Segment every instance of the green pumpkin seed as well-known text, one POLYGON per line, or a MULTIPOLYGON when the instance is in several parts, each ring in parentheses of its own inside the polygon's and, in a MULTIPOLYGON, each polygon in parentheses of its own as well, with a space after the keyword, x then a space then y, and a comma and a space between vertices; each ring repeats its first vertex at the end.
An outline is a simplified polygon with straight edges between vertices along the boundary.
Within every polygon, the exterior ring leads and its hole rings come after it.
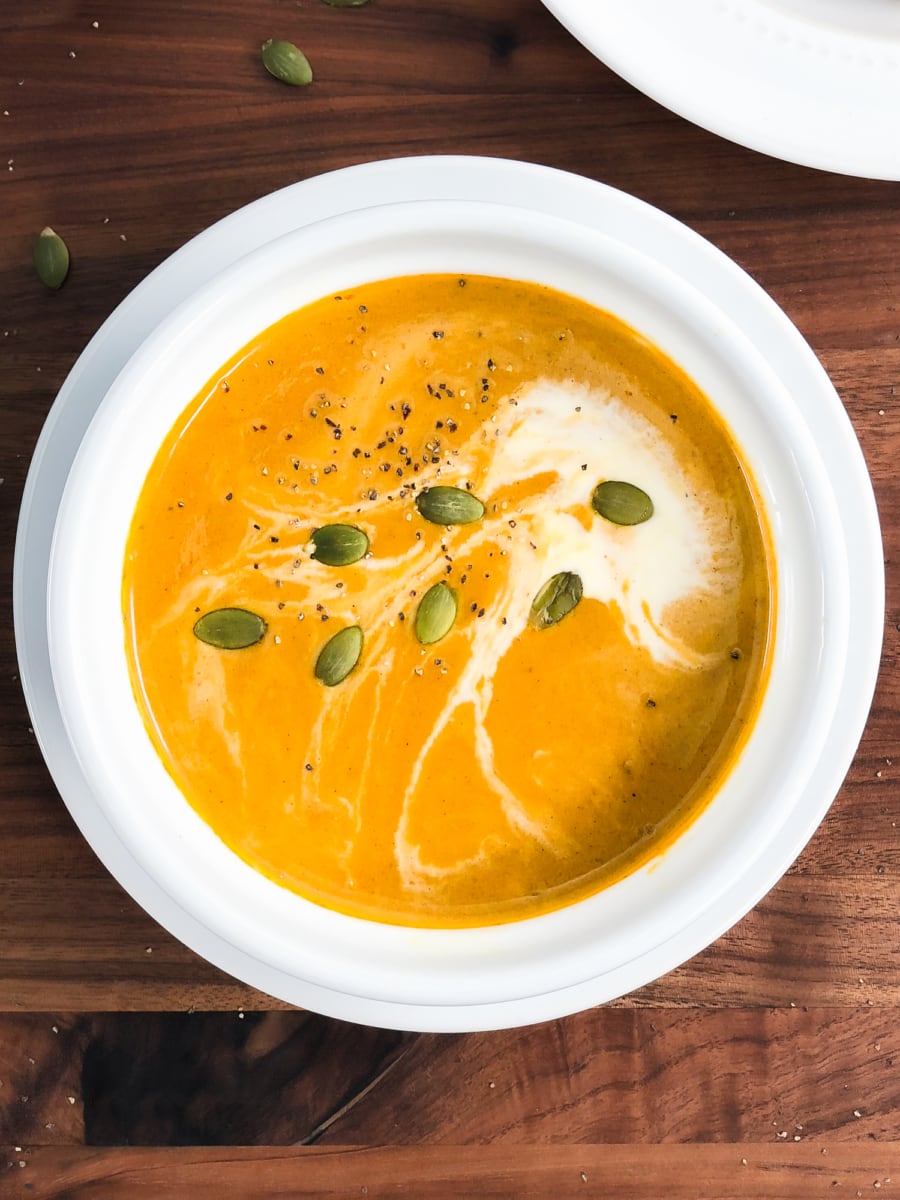
POLYGON ((430 522, 444 526, 466 524, 482 519, 486 508, 478 498, 468 491, 455 487, 439 485, 427 489, 417 496, 416 505, 419 513, 430 522))
POLYGON ((651 499, 642 489, 628 482, 613 480, 608 480, 597 485, 592 495, 592 506, 599 515, 612 523, 623 526, 633 526, 647 521, 654 514, 654 507, 651 499))
POLYGON ((423 596, 416 613, 415 630, 419 642, 424 645, 434 644, 443 638, 451 629, 456 619, 458 606, 457 592, 444 582, 439 582, 432 586, 423 596))
POLYGON ((267 625, 264 619, 248 610, 232 607, 228 607, 208 612, 199 618, 193 626, 193 633, 201 641, 218 649, 231 650, 244 649, 261 641, 267 631, 267 625))
POLYGON ((39 278, 48 287, 55 290, 59 288, 66 278, 69 270, 70 260, 68 249, 62 238, 51 227, 45 227, 38 236, 33 249, 33 262, 39 278))
POLYGON ((351 673, 358 663, 363 647, 363 634, 360 626, 347 626, 336 633, 325 644, 319 653, 315 667, 316 678, 329 687, 339 684, 351 673))
POLYGON ((269 39, 261 46, 261 56, 264 67, 271 75, 280 81, 293 86, 306 86, 312 81, 313 75, 308 59, 293 43, 283 40, 269 39))
POLYGON ((539 591, 532 604, 529 619, 534 628, 543 629, 556 624, 577 606, 582 598, 583 590, 582 580, 576 573, 567 571, 554 574, 539 591))
POLYGON ((314 545, 313 558, 328 566, 340 567, 355 563, 367 553, 369 546, 369 540, 366 534, 356 527, 345 524, 334 524, 321 527, 313 532, 310 539, 314 545))

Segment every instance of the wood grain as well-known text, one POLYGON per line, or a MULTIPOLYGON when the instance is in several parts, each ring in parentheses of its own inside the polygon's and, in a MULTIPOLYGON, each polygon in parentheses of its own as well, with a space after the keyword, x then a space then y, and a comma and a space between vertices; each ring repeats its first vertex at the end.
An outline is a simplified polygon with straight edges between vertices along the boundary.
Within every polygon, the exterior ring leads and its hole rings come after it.
POLYGON ((54 396, 84 346, 117 304, 163 259, 212 222, 276 188, 352 163, 407 154, 460 153, 517 157, 581 173, 637 195, 687 223, 740 263, 781 305, 820 357, 847 408, 871 470, 883 524, 888 607, 881 675, 862 745, 830 813, 786 876, 751 913, 694 960, 609 1007, 524 1030, 457 1037, 389 1034, 297 1012, 225 976, 164 933, 110 878, 76 830, 42 762, 19 687, 8 586, 0 592, 0 1196, 60 1198, 287 1196, 590 1196, 752 1199, 889 1194, 900 1185, 897 1014, 900 1007, 900 786, 900 404, 900 185, 840 177, 779 162, 715 138, 640 95, 576 43, 537 0, 374 0, 361 10, 335 10, 317 0, 192 0, 128 6, 112 0, 7 0, 0 10, 0 554, 0 573, 10 581, 17 513, 30 456, 54 396), (298 41, 312 60, 316 80, 304 91, 281 87, 259 67, 258 44, 269 35, 298 41), (41 288, 30 265, 32 239, 46 223, 65 235, 73 271, 59 294, 41 288))
POLYGON ((104 1153, 70 1148, 18 1149, 9 1157, 5 1195, 40 1200, 95 1200, 151 1196, 156 1200, 228 1200, 232 1197, 315 1197, 319 1200, 364 1196, 371 1200, 399 1196, 436 1200, 446 1197, 490 1197, 494 1200, 578 1200, 613 1195, 618 1200, 642 1200, 663 1195, 673 1200, 807 1200, 811 1197, 890 1195, 898 1164, 898 1146, 883 1146, 645 1147, 623 1145, 505 1149, 501 1147, 431 1148, 421 1151, 355 1147, 338 1150, 149 1150, 121 1149, 104 1153))
POLYGON ((827 1139, 831 1142, 900 1141, 900 1038, 892 1014, 877 1010, 803 1009, 596 1010, 525 1030, 456 1036, 399 1034, 343 1024, 307 1013, 30 1015, 0 1019, 0 1125, 14 1141, 42 1144, 139 1145, 415 1145, 663 1143, 734 1144, 827 1139))

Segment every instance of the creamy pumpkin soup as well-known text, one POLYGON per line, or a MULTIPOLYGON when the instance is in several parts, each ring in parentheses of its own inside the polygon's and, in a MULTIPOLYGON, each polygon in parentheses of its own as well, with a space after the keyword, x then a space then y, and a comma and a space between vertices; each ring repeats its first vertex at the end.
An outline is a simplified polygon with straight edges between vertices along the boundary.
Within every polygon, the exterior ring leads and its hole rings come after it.
POLYGON ((482 925, 544 913, 594 892, 657 854, 697 815, 735 760, 761 700, 774 602, 772 556, 752 486, 726 428, 696 386, 660 351, 613 316, 542 286, 491 278, 436 275, 385 280, 328 297, 282 319, 234 356, 186 409, 159 452, 143 487, 128 541, 123 586, 128 653, 136 695, 160 758, 189 802, 225 843, 260 872, 322 905, 383 921, 422 926, 482 925))

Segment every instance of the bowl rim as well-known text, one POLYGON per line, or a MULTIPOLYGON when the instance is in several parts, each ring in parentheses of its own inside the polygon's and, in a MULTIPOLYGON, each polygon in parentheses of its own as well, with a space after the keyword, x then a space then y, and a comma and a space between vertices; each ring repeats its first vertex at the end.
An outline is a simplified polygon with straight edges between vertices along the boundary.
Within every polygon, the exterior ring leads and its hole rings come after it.
MULTIPOLYGON (((653 219, 657 219, 662 216, 660 215, 662 214, 656 214, 656 217, 653 219)), ((547 169, 541 169, 539 168, 535 170, 537 170, 541 172, 545 171, 547 169)), ((591 185, 595 188, 603 186, 601 185, 591 185)), ((668 221, 672 220, 669 218, 663 218, 663 220, 668 221)), ((632 204, 638 204, 639 206, 639 202, 637 202, 631 201, 632 204)), ((650 214, 654 212, 654 210, 649 210, 650 214)), ((350 169, 351 171, 358 170, 358 169, 353 168, 355 169, 350 169)), ((591 982, 589 981, 579 981, 583 983, 586 982, 591 982)), ((479 1007, 477 1004, 473 1007, 477 1008, 479 1007)), ((620 196, 621 194, 616 193, 615 195, 620 196)), ((813 824, 813 828, 815 823, 817 823, 817 819, 813 824)), ((847 423, 847 428, 849 428, 849 423, 847 423)), ((455 1023, 453 1027, 458 1027, 455 1023)), ((343 1013, 341 1014, 335 1014, 338 1015, 344 1015, 343 1013)), ((684 227, 679 227, 677 228, 681 229, 684 227)), ((692 235, 690 236, 696 237, 696 235, 692 235)), ((786 321, 786 318, 782 318, 782 319, 786 321)), ((830 796, 828 801, 829 803, 830 801, 830 796)), ((478 1017, 479 1021, 482 1019, 478 1017)), ((501 928, 507 928, 505 927, 498 927, 501 928)), ((304 186, 302 185, 296 185, 299 186, 304 186)), ((503 1023, 508 1023, 504 1021, 503 1023)), ((830 385, 828 385, 829 387, 830 389, 830 385)), ((327 1009, 324 1011, 328 1011, 327 1009)), ((536 1019, 538 1018, 534 1018, 532 1019, 536 1019)), ((276 994, 278 994, 277 991, 276 994)), ((433 932, 435 931, 430 931, 433 932)))
POLYGON ((534 994, 550 966, 557 981, 580 983, 595 948, 612 967, 653 946, 714 901, 746 858, 763 852, 825 737, 839 689, 845 643, 839 620, 846 574, 837 543, 800 526, 785 546, 785 532, 809 495, 822 524, 834 525, 828 483, 809 437, 789 419, 792 404, 761 356, 692 289, 630 247, 623 255, 616 242, 567 222, 510 211, 496 203, 427 201, 375 207, 327 219, 274 240, 230 267, 176 308, 134 354, 102 401, 75 458, 60 506, 51 554, 48 621, 52 670, 62 716, 99 804, 141 865, 208 928, 284 967, 304 948, 303 975, 312 982, 386 1001, 405 994, 426 1003, 437 993, 455 1000, 521 998, 534 994), (653 862, 574 905, 503 928, 501 953, 492 927, 455 929, 442 936, 440 963, 429 957, 436 931, 383 925, 328 912, 260 878, 191 816, 135 714, 122 639, 106 636, 121 618, 121 567, 132 513, 146 472, 175 420, 216 370, 278 317, 308 301, 411 268, 430 272, 444 264, 455 273, 520 274, 594 300, 586 292, 608 267, 616 312, 671 355, 715 398, 733 427, 757 406, 780 424, 765 446, 749 448, 752 427, 734 434, 759 482, 788 441, 791 451, 767 499, 781 511, 771 525, 782 570, 772 669, 748 745, 707 809, 653 862), (831 642, 823 654, 801 613, 822 609, 814 557, 793 569, 814 539, 829 569, 831 642), (744 392, 728 398, 727 380, 707 383, 703 375, 717 355, 743 380, 744 392), (572 283, 559 279, 559 261, 537 262, 545 245, 565 260, 572 283), (664 341, 680 328, 689 338, 679 348, 664 341), (792 749, 796 755, 789 772, 777 767, 792 749), (744 822, 740 844, 726 822, 744 822), (640 294, 634 321, 628 285, 640 294), (802 460, 802 480, 788 473, 802 460), (716 816, 726 826, 710 838, 716 816), (801 710, 816 719, 796 721, 801 710), (377 946, 377 963, 366 953, 377 946))

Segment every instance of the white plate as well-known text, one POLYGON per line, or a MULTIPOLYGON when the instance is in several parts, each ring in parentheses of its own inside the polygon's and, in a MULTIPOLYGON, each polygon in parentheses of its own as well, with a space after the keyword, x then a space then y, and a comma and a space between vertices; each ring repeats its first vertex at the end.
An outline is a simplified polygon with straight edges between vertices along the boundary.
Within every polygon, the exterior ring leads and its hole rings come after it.
POLYGON ((204 232, 155 271, 110 317, 80 358, 61 391, 38 445, 24 495, 18 535, 14 583, 16 632, 22 678, 35 729, 50 770, 76 822, 106 866, 133 897, 171 933, 224 970, 276 996, 330 1015, 389 1027, 425 1030, 460 1030, 505 1027, 561 1016, 618 996, 660 976, 706 946, 745 913, 775 883, 814 831, 840 786, 862 732, 877 672, 883 615, 883 570, 877 513, 864 461, 843 407, 813 353, 781 311, 744 272, 702 238, 647 205, 597 183, 540 167, 499 160, 455 158, 420 158, 365 165, 297 184, 249 206, 204 232), (405 199, 503 200, 508 205, 512 196, 521 208, 579 222, 656 258, 692 284, 742 328, 796 399, 802 418, 815 433, 824 466, 835 483, 849 560, 851 664, 839 701, 833 734, 805 789, 782 828, 776 846, 740 873, 717 907, 647 954, 579 984, 516 1000, 458 1006, 387 1002, 324 988, 259 961, 195 919, 138 866, 92 796, 64 730, 53 687, 47 641, 47 575, 52 534, 64 484, 81 439, 100 399, 131 355, 168 312, 229 263, 278 236, 332 214, 405 199))
POLYGON ((546 6, 596 57, 651 98, 698 125, 745 146, 796 163, 851 175, 900 180, 900 4, 893 0, 626 0, 543 0, 546 6))

